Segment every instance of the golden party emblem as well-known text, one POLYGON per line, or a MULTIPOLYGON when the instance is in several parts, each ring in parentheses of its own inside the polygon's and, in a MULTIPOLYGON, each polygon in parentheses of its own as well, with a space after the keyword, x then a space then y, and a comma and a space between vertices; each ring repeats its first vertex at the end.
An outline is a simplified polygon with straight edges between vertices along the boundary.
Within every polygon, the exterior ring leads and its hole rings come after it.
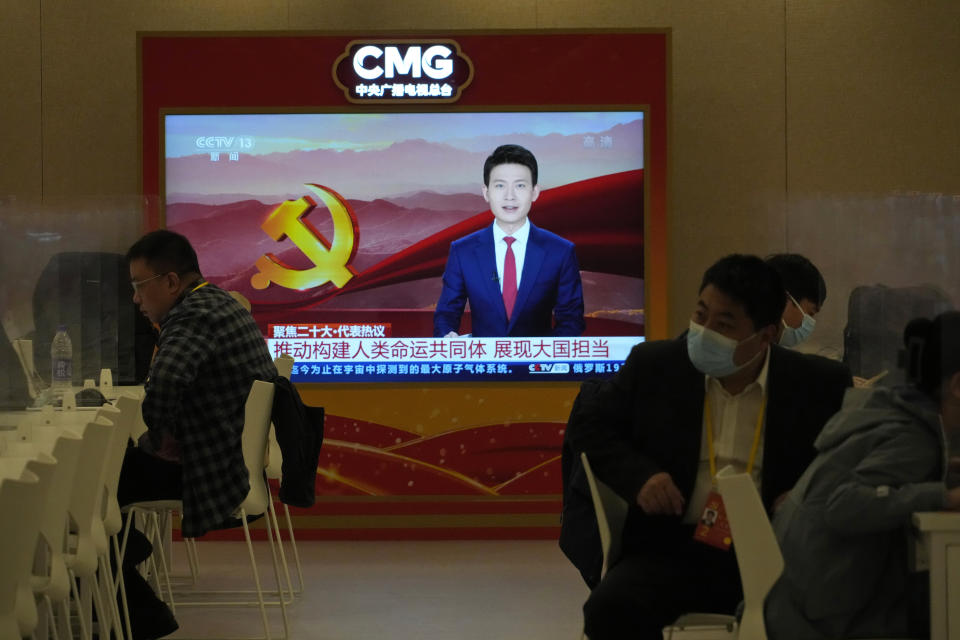
POLYGON ((314 184, 304 185, 320 198, 328 210, 333 222, 333 243, 329 242, 314 226, 304 219, 317 205, 313 198, 307 196, 283 202, 271 212, 261 227, 274 241, 281 241, 287 236, 313 264, 312 268, 300 270, 283 263, 277 256, 268 253, 260 257, 254 265, 260 271, 251 277, 251 285, 256 289, 265 289, 272 283, 288 289, 304 290, 318 287, 330 282, 340 289, 357 274, 349 264, 355 256, 359 233, 354 212, 344 198, 330 188, 314 184))

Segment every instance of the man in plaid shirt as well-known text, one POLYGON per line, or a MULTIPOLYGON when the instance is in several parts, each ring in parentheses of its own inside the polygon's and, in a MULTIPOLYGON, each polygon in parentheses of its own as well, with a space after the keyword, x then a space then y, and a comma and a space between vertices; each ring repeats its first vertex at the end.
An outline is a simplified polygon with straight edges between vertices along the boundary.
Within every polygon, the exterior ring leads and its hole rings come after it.
MULTIPOLYGON (((185 237, 165 229, 146 234, 129 249, 127 256, 136 305, 160 329, 158 345, 147 379, 142 411, 147 430, 136 447, 128 447, 117 493, 121 506, 134 501, 183 498, 182 532, 185 537, 196 537, 234 522, 233 514, 250 489, 241 446, 245 401, 254 380, 271 380, 278 375, 263 338, 252 316, 231 295, 203 279, 194 250, 185 237)), ((163 629, 139 632, 134 623, 136 640, 164 636, 163 629)))

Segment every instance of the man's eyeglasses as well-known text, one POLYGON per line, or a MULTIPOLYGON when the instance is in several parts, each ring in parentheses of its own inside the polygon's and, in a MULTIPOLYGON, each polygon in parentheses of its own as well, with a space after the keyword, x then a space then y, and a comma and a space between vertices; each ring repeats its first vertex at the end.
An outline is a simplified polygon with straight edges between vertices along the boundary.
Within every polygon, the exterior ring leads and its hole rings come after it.
POLYGON ((142 285, 156 279, 161 277, 166 274, 158 274, 148 278, 137 281, 131 281, 131 285, 135 293, 139 292, 142 285))

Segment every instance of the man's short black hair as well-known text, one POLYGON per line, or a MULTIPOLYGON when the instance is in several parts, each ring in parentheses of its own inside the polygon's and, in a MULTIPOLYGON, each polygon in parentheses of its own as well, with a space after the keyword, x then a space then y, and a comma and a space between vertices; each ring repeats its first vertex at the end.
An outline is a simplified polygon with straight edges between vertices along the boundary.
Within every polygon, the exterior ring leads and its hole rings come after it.
POLYGON ((759 330, 771 324, 779 325, 786 302, 786 293, 780 276, 776 270, 759 257, 753 255, 731 254, 719 260, 705 272, 700 288, 700 293, 707 285, 712 285, 735 301, 743 306, 755 329, 759 330))
POLYGON ((765 261, 777 270, 783 281, 786 290, 798 303, 805 298, 821 307, 827 296, 827 289, 825 281, 821 273, 811 261, 803 255, 794 253, 782 253, 768 256, 765 261))
POLYGON ((160 274, 172 272, 182 275, 193 273, 199 274, 200 270, 196 253, 186 237, 178 233, 162 229, 147 233, 130 247, 125 257, 128 263, 137 259, 144 259, 150 267, 160 274))
POLYGON ((528 167, 531 173, 532 186, 536 186, 538 179, 538 165, 535 157, 532 152, 521 146, 512 144, 498 146, 489 157, 485 160, 483 172, 484 185, 489 186, 489 177, 491 172, 494 167, 504 164, 519 164, 528 167))
POLYGON ((944 381, 960 371, 960 311, 946 311, 933 319, 919 318, 910 321, 904 331, 904 342, 906 349, 906 359, 907 379, 933 398, 938 399, 941 386, 944 381))

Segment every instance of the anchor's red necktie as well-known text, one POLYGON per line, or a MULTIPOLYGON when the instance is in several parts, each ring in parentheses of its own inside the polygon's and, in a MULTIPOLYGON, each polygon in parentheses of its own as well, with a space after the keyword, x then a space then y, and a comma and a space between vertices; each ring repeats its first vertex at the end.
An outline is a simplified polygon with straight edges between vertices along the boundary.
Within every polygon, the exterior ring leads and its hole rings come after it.
POLYGON ((512 250, 512 245, 516 238, 507 236, 503 238, 507 245, 503 272, 504 278, 502 292, 507 318, 511 317, 517 293, 517 282, 516 263, 515 256, 512 250))

